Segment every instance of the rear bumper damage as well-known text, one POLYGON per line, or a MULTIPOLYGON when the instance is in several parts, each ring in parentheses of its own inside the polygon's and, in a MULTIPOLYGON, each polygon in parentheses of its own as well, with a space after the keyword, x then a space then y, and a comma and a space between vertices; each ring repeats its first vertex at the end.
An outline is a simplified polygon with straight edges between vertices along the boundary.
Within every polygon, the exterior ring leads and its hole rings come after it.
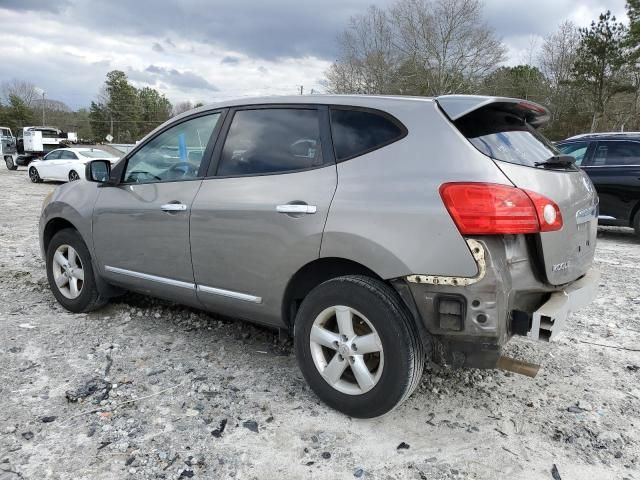
POLYGON ((535 246, 523 235, 471 237, 467 242, 478 266, 478 274, 470 279, 435 275, 411 275, 401 279, 410 293, 410 299, 406 298, 433 343, 434 362, 455 367, 495 368, 501 356, 502 348, 513 335, 524 335, 537 340, 554 340, 565 325, 570 313, 591 302, 596 294, 600 273, 593 269, 579 279, 561 287, 549 285, 533 259, 535 246))
POLYGON ((551 341, 555 339, 562 333, 567 319, 571 313, 587 305, 595 299, 601 273, 596 269, 592 268, 587 274, 569 285, 562 291, 554 292, 542 306, 532 314, 531 330, 526 335, 535 340, 542 340, 551 341))

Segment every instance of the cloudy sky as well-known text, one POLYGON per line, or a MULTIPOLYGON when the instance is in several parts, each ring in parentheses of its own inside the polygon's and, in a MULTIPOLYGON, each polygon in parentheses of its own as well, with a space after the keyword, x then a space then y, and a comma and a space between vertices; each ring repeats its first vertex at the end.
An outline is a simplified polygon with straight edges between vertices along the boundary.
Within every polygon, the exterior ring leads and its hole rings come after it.
MULTIPOLYGON (((296 93, 302 84, 307 94, 312 88, 322 92, 321 82, 324 72, 336 57, 336 35, 345 28, 350 16, 363 12, 368 5, 389 6, 393 0, 176 0, 0 0, 0 82, 16 78, 30 81, 47 92, 47 97, 65 102, 73 108, 87 106, 96 96, 108 70, 122 69, 137 86, 149 85, 165 93, 173 103, 187 100, 211 102, 219 99, 252 95, 296 93)), ((543 36, 554 30, 561 21, 569 19, 584 27, 601 12, 610 8, 620 19, 624 18, 625 0, 485 0, 485 18, 509 49, 509 64, 525 62, 530 58, 531 45, 540 45, 543 36)))

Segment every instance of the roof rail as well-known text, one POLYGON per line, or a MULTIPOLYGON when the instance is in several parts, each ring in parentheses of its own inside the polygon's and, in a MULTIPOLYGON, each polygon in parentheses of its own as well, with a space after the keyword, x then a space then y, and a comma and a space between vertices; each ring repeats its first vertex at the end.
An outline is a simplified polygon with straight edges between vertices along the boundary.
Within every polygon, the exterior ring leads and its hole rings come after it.
POLYGON ((572 136, 567 138, 566 140, 572 140, 600 136, 635 136, 640 135, 640 132, 629 131, 625 132, 615 131, 617 132, 597 132, 581 134, 572 136))

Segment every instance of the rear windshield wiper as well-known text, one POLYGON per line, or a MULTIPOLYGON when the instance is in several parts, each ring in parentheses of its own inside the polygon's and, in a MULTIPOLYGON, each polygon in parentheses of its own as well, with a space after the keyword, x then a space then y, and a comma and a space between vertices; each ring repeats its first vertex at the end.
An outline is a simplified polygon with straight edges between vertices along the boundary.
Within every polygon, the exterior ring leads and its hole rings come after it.
POLYGON ((570 155, 555 155, 550 157, 546 160, 541 162, 536 162, 533 164, 537 167, 540 166, 553 168, 556 167, 575 167, 575 158, 570 155))

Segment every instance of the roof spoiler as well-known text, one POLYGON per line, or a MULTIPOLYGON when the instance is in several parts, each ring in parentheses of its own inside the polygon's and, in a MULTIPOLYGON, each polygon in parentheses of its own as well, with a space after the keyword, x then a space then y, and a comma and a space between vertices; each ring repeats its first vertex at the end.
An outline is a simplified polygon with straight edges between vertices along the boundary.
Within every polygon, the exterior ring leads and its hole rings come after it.
POLYGON ((548 109, 536 103, 525 100, 503 97, 498 97, 467 95, 445 95, 436 97, 436 101, 441 108, 453 122, 473 112, 486 107, 491 107, 501 109, 515 113, 523 117, 528 124, 536 128, 543 126, 550 120, 550 113, 548 109))

